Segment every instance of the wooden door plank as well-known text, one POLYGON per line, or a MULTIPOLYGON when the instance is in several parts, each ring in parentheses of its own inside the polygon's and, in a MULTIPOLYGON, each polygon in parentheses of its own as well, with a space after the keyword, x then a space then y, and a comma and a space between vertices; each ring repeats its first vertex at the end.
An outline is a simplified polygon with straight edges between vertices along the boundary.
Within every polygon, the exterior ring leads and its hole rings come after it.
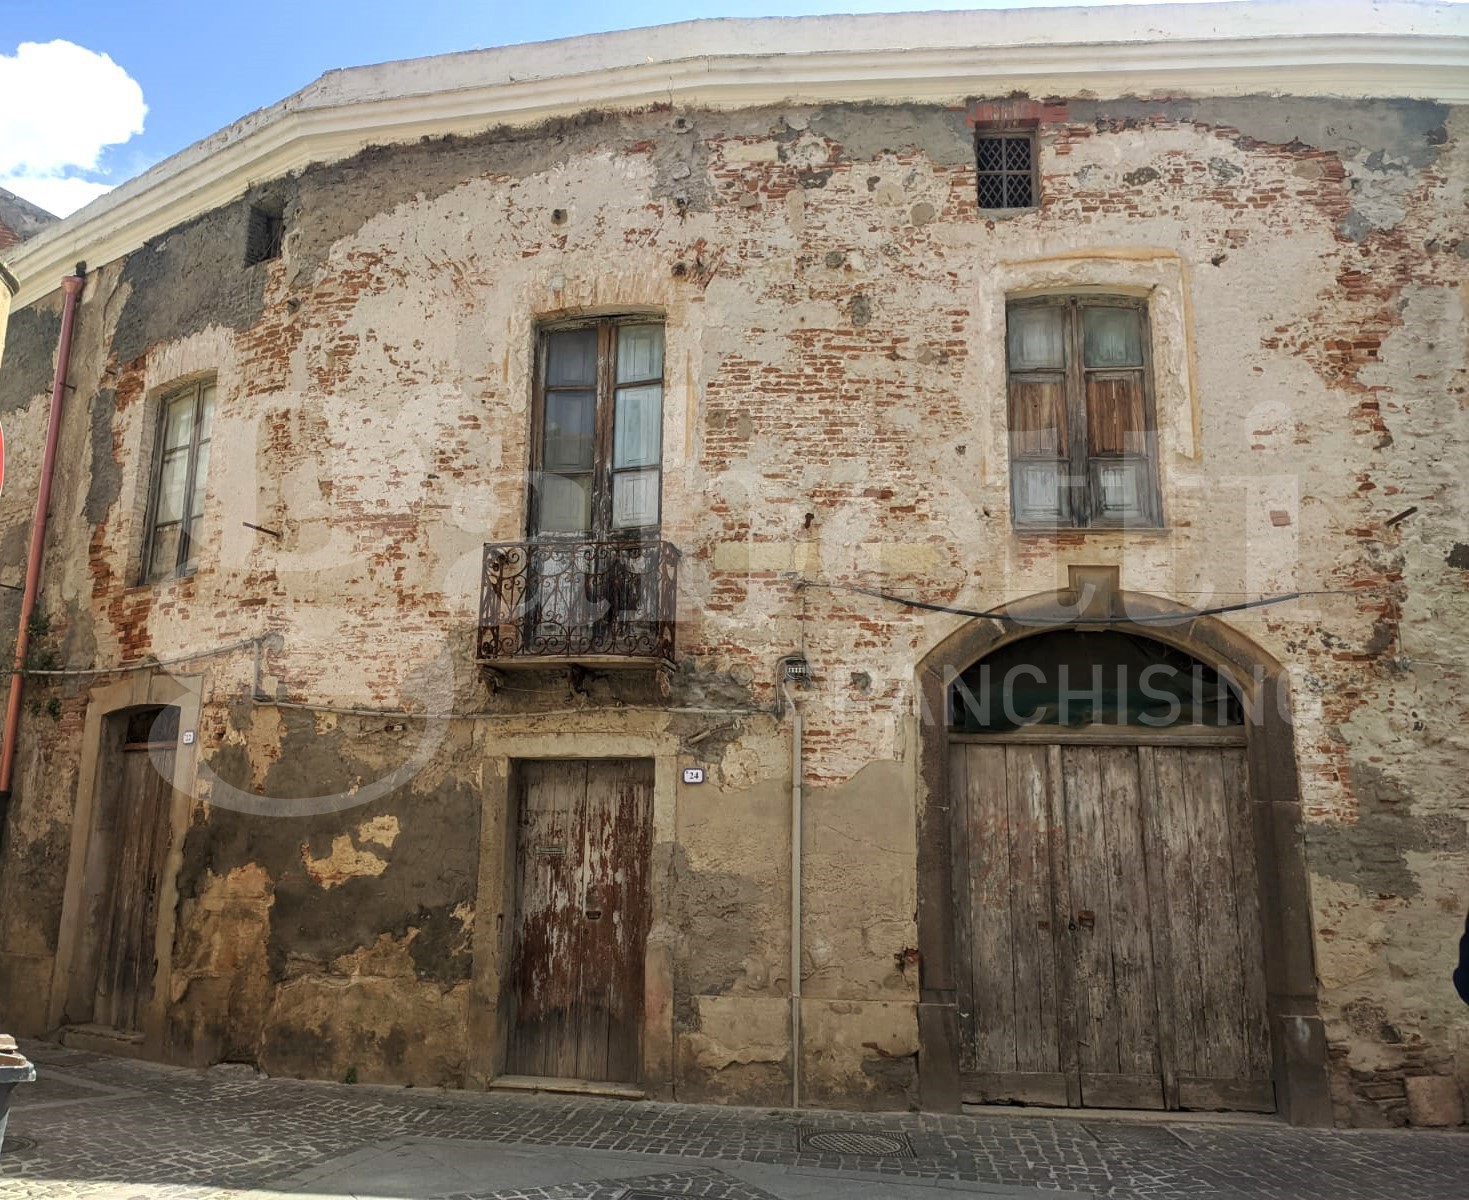
POLYGON ((576 1065, 571 1074, 576 1078, 594 1081, 608 1080, 607 1067, 611 998, 609 994, 616 971, 617 946, 613 931, 618 915, 617 899, 609 886, 616 873, 617 839, 615 825, 621 798, 618 788, 619 781, 609 776, 606 763, 589 763, 587 770, 587 787, 581 824, 581 896, 578 915, 581 921, 580 980, 576 1009, 577 1041, 576 1065))
POLYGON ((578 1059, 580 1078, 634 1083, 640 1074, 645 951, 650 919, 648 877, 651 842, 653 764, 649 759, 589 763, 586 812, 586 869, 581 1010, 582 1030, 578 1059))
POLYGON ((1063 1107, 1070 1106, 1070 1081, 1065 1074, 1058 1072, 972 1072, 961 1074, 960 1089, 962 1103, 968 1104, 1018 1104, 1063 1107))
POLYGON ((1157 999, 1158 1056, 1162 1075, 1165 1108, 1179 1108, 1177 1065, 1179 1054, 1178 1005, 1171 944, 1173 919, 1172 902, 1168 891, 1169 873, 1166 867, 1162 826, 1163 799, 1160 790, 1156 748, 1140 746, 1137 750, 1139 796, 1143 833, 1143 865, 1149 897, 1149 926, 1154 969, 1153 981, 1157 999))
POLYGON ((1245 1004, 1232 858, 1232 814, 1227 810, 1220 750, 1207 749, 1187 751, 1184 769, 1193 845, 1193 870, 1199 901, 1200 922, 1194 944, 1202 986, 1203 1022, 1198 1039, 1201 1053, 1196 1074, 1215 1079, 1239 1079, 1244 1071, 1243 1053, 1245 1004))
POLYGON ((517 825, 517 898, 512 958, 512 1008, 506 1070, 508 1074, 539 1076, 566 1074, 575 1071, 575 1030, 570 1020, 579 988, 580 923, 572 920, 581 891, 579 823, 586 782, 585 763, 536 761, 519 764, 519 809, 517 825))
POLYGON ((553 1009, 547 1014, 546 1075, 559 1078, 578 1078, 578 1052, 582 1026, 582 975, 585 963, 581 914, 586 889, 585 836, 587 764, 583 761, 552 765, 565 769, 556 788, 557 833, 564 832, 566 873, 559 877, 566 889, 552 895, 550 916, 560 938, 551 944, 545 966, 552 985, 553 1009))
POLYGON ((1244 981, 1243 1054, 1248 1079, 1268 1082, 1273 1078, 1267 1016, 1267 1002, 1252 813, 1248 781, 1246 755, 1243 750, 1223 750, 1221 754, 1225 796, 1232 828, 1235 905, 1241 955, 1240 971, 1244 981))
POLYGON ((1067 935, 1062 944, 1069 944, 1079 1072, 1087 1074, 1116 1074, 1119 1069, 1118 1032, 1113 1014, 1114 977, 1105 825, 1109 817, 1103 810, 1101 763, 1098 748, 1065 746, 1061 750, 1061 790, 1064 800, 1064 830, 1069 910, 1065 915, 1067 935))
POLYGON ((139 792, 137 819, 143 846, 140 857, 135 938, 131 954, 132 966, 125 999, 127 1028, 139 1031, 142 1027, 142 1017, 151 998, 156 968, 155 940, 160 885, 171 834, 170 813, 175 754, 172 750, 154 749, 134 756, 145 760, 139 792))
POLYGON ((1204 1074, 1200 1065, 1206 1052, 1207 1038, 1204 986, 1199 967, 1199 940, 1207 926, 1194 859, 1197 836, 1193 829, 1195 814, 1189 800, 1185 766, 1190 751, 1161 747, 1154 750, 1158 808, 1155 814, 1157 835, 1156 852, 1160 855, 1163 877, 1162 895, 1167 904, 1170 959, 1168 967, 1175 1020, 1175 1069, 1178 1076, 1204 1074))
POLYGON ((111 1024, 110 1013, 111 982, 117 948, 113 928, 116 918, 118 887, 123 849, 119 796, 122 788, 120 753, 109 737, 100 767, 102 775, 99 785, 99 815, 95 834, 106 873, 104 885, 97 898, 94 912, 98 943, 95 975, 92 982, 91 1021, 104 1025, 111 1024))
POLYGON ((960 969, 970 995, 968 1027, 973 1039, 961 1067, 983 1072, 1015 1072, 1018 1068, 1016 988, 1016 936, 1010 842, 1012 835, 1008 796, 1006 751, 1001 747, 957 747, 954 753, 964 757, 965 792, 958 796, 966 814, 965 825, 969 859, 964 872, 963 906, 971 953, 960 969))
POLYGON ((1114 1029, 1117 1040, 1117 1070, 1122 1075, 1162 1077, 1158 1045, 1159 1024, 1144 833, 1139 755, 1136 747, 1100 749, 1102 810, 1106 816, 1104 827, 1112 960, 1114 1029))
POLYGON ((1011 746, 1006 748, 1006 781, 1010 826, 1011 907, 1014 942, 1017 1069, 1023 1072, 1056 1073, 1062 1071, 1058 1024, 1054 917, 1050 846, 1051 839, 1048 747, 1011 746))
POLYGON ((1081 1088, 1085 1106, 1091 1108, 1114 1108, 1159 1110, 1165 1107, 1163 1085, 1160 1076, 1155 1073, 1133 1074, 1119 1073, 1095 1074, 1083 1072, 1081 1076, 1081 1088))
POLYGON ((1180 1079, 1180 1108, 1199 1111, 1239 1111, 1268 1113, 1277 1110, 1272 1080, 1223 1079, 1184 1077, 1180 1079))
POLYGON ((109 860, 102 919, 99 924, 99 958, 94 989, 93 1022, 115 1027, 114 1004, 123 949, 118 926, 125 921, 123 896, 126 892, 123 882, 128 876, 128 858, 130 850, 126 824, 121 818, 127 792, 126 765, 120 751, 110 765, 109 777, 103 787, 112 794, 103 796, 102 805, 110 817, 99 830, 99 836, 104 837, 109 860))
POLYGON ((1056 1031, 1061 1071, 1067 1080, 1067 1104, 1076 1108, 1082 1104, 1077 1013, 1077 989, 1070 895, 1070 865, 1066 849, 1066 813, 1061 744, 1047 747, 1045 797, 1047 820, 1045 840, 1051 874, 1052 960, 1055 980, 1057 1018, 1056 1031))
POLYGON ((977 1014, 975 976, 980 967, 980 949, 975 942, 975 926, 971 916, 982 863, 978 859, 984 847, 971 845, 974 836, 968 778, 971 757, 966 746, 950 744, 948 748, 948 801, 949 805, 951 886, 955 939, 954 943, 956 968, 954 975, 959 1026, 959 1068, 961 1072, 976 1068, 977 1014))
POLYGON ((151 828, 139 820, 139 810, 145 799, 147 760, 145 753, 122 753, 117 772, 115 843, 117 856, 111 878, 110 918, 106 938, 105 970, 99 972, 98 1013, 93 1019, 117 1029, 133 1029, 133 1012, 142 894, 148 844, 151 840, 151 828))

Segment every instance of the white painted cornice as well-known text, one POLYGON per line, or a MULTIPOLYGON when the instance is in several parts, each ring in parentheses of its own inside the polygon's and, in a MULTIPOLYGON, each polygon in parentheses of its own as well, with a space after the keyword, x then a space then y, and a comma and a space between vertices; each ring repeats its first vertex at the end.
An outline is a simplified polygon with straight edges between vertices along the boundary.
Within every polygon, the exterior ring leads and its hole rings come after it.
POLYGON ((687 108, 851 101, 961 104, 970 98, 1024 92, 1034 96, 1274 95, 1422 99, 1469 103, 1469 5, 1404 3, 1399 0, 1277 0, 1269 2, 700 21, 333 71, 274 106, 259 110, 160 163, 9 252, 9 264, 20 284, 14 303, 22 307, 51 292, 80 259, 97 268, 178 224, 237 198, 252 185, 353 154, 366 146, 540 121, 592 108, 626 109, 661 103, 687 108))

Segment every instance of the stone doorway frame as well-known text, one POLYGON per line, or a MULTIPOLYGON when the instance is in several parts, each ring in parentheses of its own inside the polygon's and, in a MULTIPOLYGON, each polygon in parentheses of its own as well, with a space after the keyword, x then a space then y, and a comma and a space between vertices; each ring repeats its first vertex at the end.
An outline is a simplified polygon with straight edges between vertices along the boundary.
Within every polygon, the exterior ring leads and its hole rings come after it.
POLYGON ((1292 1125, 1330 1127, 1333 1122, 1328 1083, 1326 1038, 1318 1007, 1311 909, 1292 722, 1288 718, 1289 676, 1284 666, 1244 635, 1216 617, 1190 615, 1193 610, 1169 599, 1119 588, 1119 567, 1070 566, 1068 588, 1019 599, 1000 608, 1008 619, 974 618, 940 641, 920 661, 915 672, 922 724, 918 768, 919 1089, 921 1108, 932 1111, 960 1111, 960 1097, 953 861, 948 776, 947 691, 959 673, 1007 644, 1061 626, 1088 631, 1112 630, 1152 638, 1185 652, 1213 668, 1227 671, 1240 686, 1247 704, 1264 692, 1260 721, 1247 723, 1246 751, 1252 804, 1273 1074, 1279 1111, 1292 1125))
POLYGON ((541 732, 496 730, 492 750, 482 761, 479 855, 468 1032, 470 1041, 464 1086, 477 1090, 487 1089, 504 1070, 508 1033, 502 1001, 510 969, 512 918, 516 902, 516 794, 518 762, 526 760, 649 759, 655 763, 649 889, 650 921, 644 961, 643 1037, 640 1087, 649 1099, 672 1100, 674 1054, 672 880, 668 867, 676 836, 678 741, 666 733, 634 732, 614 713, 594 714, 576 728, 541 732))
MULTIPOLYGON (((47 1028, 60 1029, 72 990, 85 975, 92 928, 88 906, 87 867, 98 818, 106 720, 132 709, 159 705, 179 708, 179 741, 175 753, 172 800, 169 814, 170 840, 159 884, 152 996, 141 1019, 143 1038, 135 1051, 144 1058, 165 1059, 164 1039, 178 901, 178 877, 194 794, 198 737, 185 744, 183 733, 198 730, 204 675, 174 675, 156 670, 133 672, 116 682, 91 689, 81 740, 82 753, 71 826, 72 834, 52 982, 47 1007, 47 1028)), ((127 1043, 119 1042, 115 1052, 128 1053, 127 1043)))

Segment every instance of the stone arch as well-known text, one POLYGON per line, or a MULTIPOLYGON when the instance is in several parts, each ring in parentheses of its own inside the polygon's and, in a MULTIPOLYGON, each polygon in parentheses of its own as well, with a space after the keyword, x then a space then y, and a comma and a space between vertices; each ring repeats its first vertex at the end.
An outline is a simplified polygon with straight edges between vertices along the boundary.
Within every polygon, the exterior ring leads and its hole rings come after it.
POLYGON ((1071 567, 1068 587, 1006 603, 997 617, 971 619, 936 644, 917 664, 916 679, 921 721, 918 791, 918 924, 920 959, 919 1052, 920 1095, 923 1108, 954 1111, 960 1104, 953 861, 948 786, 947 689, 960 672, 1003 646, 1055 627, 1128 632, 1164 642, 1231 676, 1247 707, 1246 749, 1258 875, 1268 1019, 1278 1110, 1295 1125, 1331 1125, 1325 1032, 1319 1016, 1309 889, 1286 667, 1219 617, 1195 615, 1189 607, 1161 597, 1119 589, 1117 567, 1071 567))

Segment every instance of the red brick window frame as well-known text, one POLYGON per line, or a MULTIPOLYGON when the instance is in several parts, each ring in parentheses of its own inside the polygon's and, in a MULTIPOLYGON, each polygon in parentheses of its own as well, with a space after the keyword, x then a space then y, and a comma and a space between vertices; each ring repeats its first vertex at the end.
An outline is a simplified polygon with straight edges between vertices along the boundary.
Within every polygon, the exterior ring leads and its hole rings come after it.
POLYGON ((976 100, 969 103, 966 121, 974 131, 976 160, 978 208, 983 212, 1021 212, 1041 207, 1041 179, 1039 169, 1039 128, 1044 121, 1065 120, 1065 105, 1056 103, 1048 104, 1022 97, 1011 97, 1003 99, 976 100))
POLYGON ((1035 126, 1015 125, 979 128, 975 135, 976 171, 978 205, 981 211, 1015 211, 1040 207, 1040 186, 1038 164, 1038 140, 1035 126))

